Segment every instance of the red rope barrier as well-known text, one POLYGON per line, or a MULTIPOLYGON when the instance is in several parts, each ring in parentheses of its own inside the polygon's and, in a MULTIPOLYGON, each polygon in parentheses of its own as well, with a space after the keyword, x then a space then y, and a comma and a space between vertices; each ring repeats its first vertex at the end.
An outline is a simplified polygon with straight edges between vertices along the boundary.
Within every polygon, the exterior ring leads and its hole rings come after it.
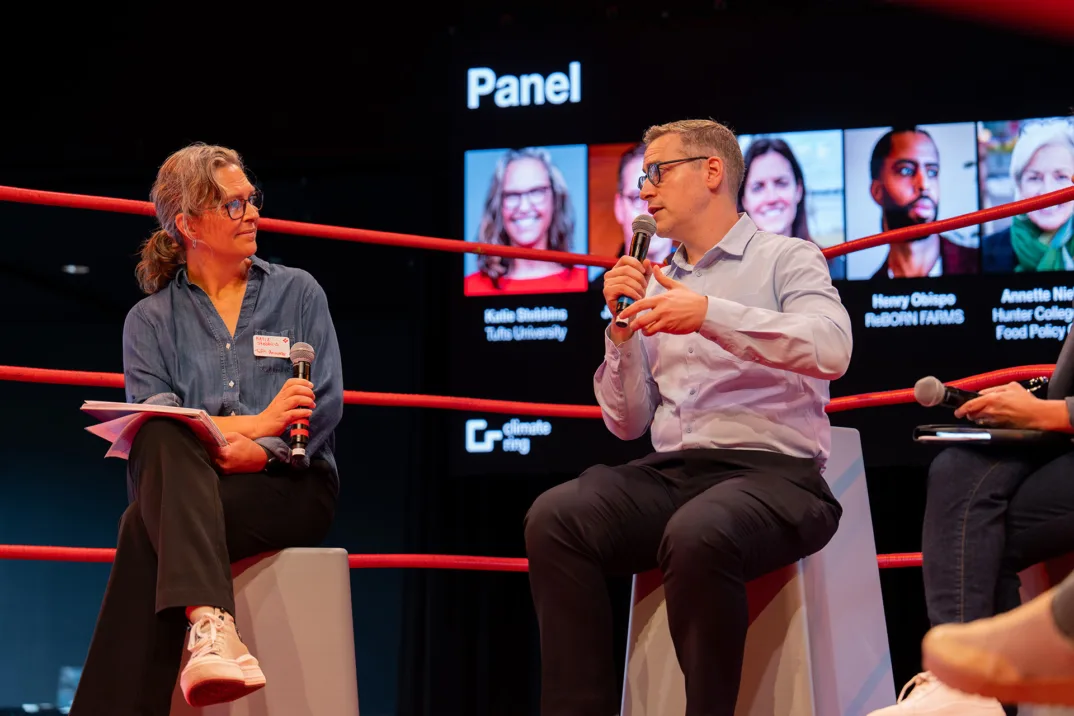
MULTIPOLYGON (((459 253, 470 253, 556 262, 571 265, 585 265, 609 268, 615 265, 617 258, 559 251, 531 249, 387 232, 269 218, 259 220, 259 229, 270 232, 311 237, 459 253)), ((115 212, 148 216, 156 216, 152 202, 0 186, 0 201, 115 212)))
MULTIPOLYGON (((456 555, 418 554, 352 554, 347 557, 351 569, 381 569, 394 568, 443 569, 469 571, 528 572, 528 560, 524 558, 491 557, 456 555)), ((105 548, 85 548, 25 545, 0 545, 0 560, 75 562, 80 563, 108 563, 114 559, 115 549, 105 548)), ((921 567, 921 554, 903 553, 899 554, 878 555, 878 568, 921 567)))
MULTIPOLYGON (((581 418, 601 418, 600 406, 525 402, 415 394, 367 392, 346 390, 344 394, 344 404, 359 405, 444 409, 525 416, 581 418)), ((0 380, 80 386, 123 388, 123 374, 49 369, 14 366, 0 366, 0 380)), ((1040 376, 1050 376, 1055 364, 1040 364, 1001 369, 948 382, 952 386, 972 390, 1040 376)), ((911 388, 833 398, 825 410, 830 413, 854 409, 916 402, 911 388)))
POLYGON ((581 418, 601 418, 600 406, 588 405, 533 403, 512 401, 413 394, 379 393, 356 391, 344 391, 344 403, 349 404, 459 410, 464 411, 527 416, 581 418))
POLYGON ((112 548, 84 548, 29 545, 0 545, 0 560, 57 561, 87 563, 109 563, 113 561, 116 550, 112 548))
POLYGON ((893 554, 884 554, 878 555, 878 566, 880 569, 922 567, 922 557, 921 553, 895 553, 893 554))
POLYGON ((0 366, 0 380, 36 383, 60 384, 72 386, 124 388, 124 379, 122 373, 111 373, 70 370, 36 368, 19 366, 0 366))
POLYGON ((440 569, 475 571, 528 572, 528 560, 524 558, 483 557, 477 556, 408 554, 359 554, 348 556, 349 565, 352 569, 373 568, 407 568, 440 569))
POLYGON ((847 254, 881 245, 904 242, 1009 217, 1068 202, 1074 200, 1074 185, 1034 197, 997 206, 938 221, 888 231, 833 246, 822 250, 826 258, 847 254))
MULTIPOLYGON (((973 391, 978 391, 984 388, 1042 376, 1050 377, 1055 368, 1055 364, 1039 364, 1002 369, 947 382, 946 385, 973 391)), ((831 400, 826 409, 826 413, 831 413, 863 408, 912 403, 916 402, 913 389, 909 388, 839 397, 831 400)))
MULTIPOLYGON (((262 218, 258 226, 265 231, 312 237, 460 253, 471 253, 549 261, 567 264, 612 267, 616 262, 616 258, 556 251, 539 250, 396 233, 267 218, 262 218)), ((823 249, 826 259, 886 244, 903 242, 1012 216, 1074 200, 1074 186, 1034 197, 942 220, 880 233, 823 249)), ((0 201, 105 211, 150 216, 156 215, 151 202, 124 199, 0 186, 0 201)))

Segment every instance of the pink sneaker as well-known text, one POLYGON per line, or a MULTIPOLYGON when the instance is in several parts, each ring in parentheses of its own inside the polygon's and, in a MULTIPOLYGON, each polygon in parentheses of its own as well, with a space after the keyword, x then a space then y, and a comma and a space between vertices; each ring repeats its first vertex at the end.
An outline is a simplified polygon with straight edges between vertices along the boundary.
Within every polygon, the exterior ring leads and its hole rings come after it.
POLYGON ((216 608, 213 613, 203 616, 191 625, 188 646, 191 656, 180 677, 180 683, 186 700, 192 707, 202 707, 236 700, 265 686, 266 679, 257 661, 242 642, 235 626, 233 617, 222 610, 216 608))
POLYGON ((904 686, 895 705, 871 712, 868 716, 1005 716, 1005 712, 998 701, 957 691, 945 685, 929 672, 922 672, 904 686), (907 691, 912 688, 908 696, 907 691))

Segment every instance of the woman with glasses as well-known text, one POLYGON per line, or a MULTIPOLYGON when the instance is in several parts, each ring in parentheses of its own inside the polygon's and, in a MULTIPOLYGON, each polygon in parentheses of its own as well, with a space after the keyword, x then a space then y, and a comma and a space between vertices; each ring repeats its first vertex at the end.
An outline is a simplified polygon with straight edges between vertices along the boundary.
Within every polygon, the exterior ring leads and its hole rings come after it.
POLYGON ((191 656, 179 679, 188 703, 201 706, 233 700, 265 686, 265 676, 236 631, 231 563, 266 551, 319 544, 333 520, 338 484, 333 434, 342 412, 342 379, 338 346, 325 295, 318 283, 305 271, 267 263, 255 256, 262 195, 248 180, 240 156, 229 148, 196 144, 173 153, 160 168, 151 193, 160 227, 144 244, 136 273, 146 296, 128 312, 123 331, 124 378, 128 402, 205 409, 227 440, 226 447, 208 446, 178 420, 154 417, 141 426, 130 449, 128 464, 129 505, 120 520, 117 552, 71 713, 75 716, 167 716, 181 660, 184 637, 191 656), (310 344, 316 355, 308 381, 292 378, 291 347, 298 342, 310 344), (286 441, 290 425, 308 420, 307 460, 292 456, 286 441))
MULTIPOLYGON (((575 228, 574 212, 566 183, 546 150, 541 147, 507 151, 497 164, 491 181, 477 238, 482 243, 542 250, 570 251, 575 228)), ((465 278, 464 292, 466 296, 508 293, 548 293, 585 291, 588 285, 586 268, 531 259, 506 258, 482 254, 478 258, 478 270, 465 278)))

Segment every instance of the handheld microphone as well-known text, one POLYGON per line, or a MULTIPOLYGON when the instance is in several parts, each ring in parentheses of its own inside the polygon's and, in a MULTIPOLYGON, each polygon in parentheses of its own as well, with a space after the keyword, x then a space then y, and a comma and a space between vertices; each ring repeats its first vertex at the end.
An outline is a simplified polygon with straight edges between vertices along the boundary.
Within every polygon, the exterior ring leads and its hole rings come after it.
POLYGON ((923 406, 928 407, 940 406, 951 408, 957 408, 972 399, 979 397, 979 393, 963 390, 945 385, 938 379, 932 376, 921 378, 914 386, 914 399, 923 406))
MULTIPOLYGON (((305 451, 309 441, 309 422, 307 418, 300 418, 290 426, 290 449, 291 465, 304 468, 309 466, 309 458, 305 451)), ((315 356, 315 352, 312 346, 303 342, 299 342, 292 345, 290 352, 290 358, 293 364, 293 377, 309 381, 311 373, 311 364, 315 356)))
MULTIPOLYGON (((640 214, 632 222, 633 235, 630 248, 630 256, 642 262, 647 258, 650 239, 656 231, 656 222, 650 214, 640 214)), ((628 306, 635 301, 631 297, 621 296, 616 300, 616 315, 620 313, 628 306)), ((628 321, 617 317, 614 322, 616 326, 623 328, 628 327, 628 321)))

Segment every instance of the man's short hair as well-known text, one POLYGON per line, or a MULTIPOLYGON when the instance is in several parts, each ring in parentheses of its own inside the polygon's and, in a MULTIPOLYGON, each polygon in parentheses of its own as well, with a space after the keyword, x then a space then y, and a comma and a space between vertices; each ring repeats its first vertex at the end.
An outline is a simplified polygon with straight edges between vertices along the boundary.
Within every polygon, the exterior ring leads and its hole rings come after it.
POLYGON ((645 133, 643 142, 647 145, 658 138, 667 134, 676 134, 680 136, 684 149, 690 154, 718 156, 724 161, 725 171, 725 180, 732 196, 737 197, 743 181, 745 170, 743 155, 735 134, 728 127, 713 120, 683 120, 650 127, 645 133))
POLYGON ((911 133, 921 134, 929 138, 935 145, 935 141, 927 131, 915 125, 906 125, 892 128, 879 139, 874 147, 870 164, 870 173, 872 181, 878 180, 885 160, 890 154, 892 147, 894 134, 911 133))

